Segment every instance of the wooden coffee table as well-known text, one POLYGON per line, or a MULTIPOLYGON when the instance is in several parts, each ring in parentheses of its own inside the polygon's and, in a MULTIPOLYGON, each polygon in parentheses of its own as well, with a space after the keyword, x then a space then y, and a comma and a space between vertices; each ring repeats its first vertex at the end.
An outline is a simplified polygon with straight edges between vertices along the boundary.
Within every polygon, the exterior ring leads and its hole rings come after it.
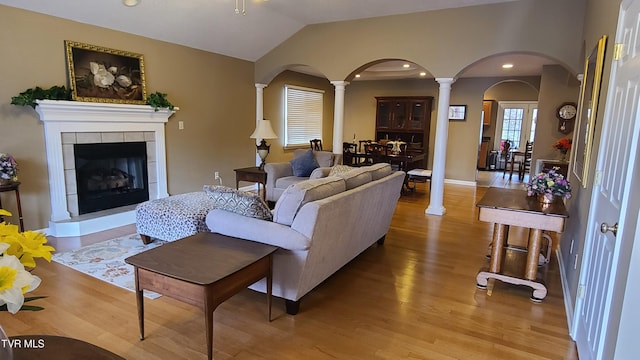
POLYGON ((140 334, 140 338, 144 341, 144 316, 143 289, 151 290, 201 308, 205 313, 208 360, 213 358, 213 312, 221 303, 262 278, 267 278, 267 296, 268 318, 271 322, 272 265, 273 255, 277 247, 213 233, 199 233, 192 236, 166 244, 130 257, 124 260, 135 267, 135 275, 140 334))

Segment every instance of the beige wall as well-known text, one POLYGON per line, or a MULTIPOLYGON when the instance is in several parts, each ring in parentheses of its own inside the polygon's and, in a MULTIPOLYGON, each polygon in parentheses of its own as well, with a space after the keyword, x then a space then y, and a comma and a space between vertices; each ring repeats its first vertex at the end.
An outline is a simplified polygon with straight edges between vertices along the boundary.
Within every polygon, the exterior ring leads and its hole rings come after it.
MULTIPOLYGON (((169 193, 173 194, 199 190, 204 184, 213 182, 213 170, 219 171, 226 184, 234 184, 233 168, 254 165, 255 150, 249 137, 255 126, 255 96, 253 63, 150 39, 4 6, 0 6, 0 69, 2 81, 0 88, 0 151, 16 156, 20 166, 19 179, 22 183, 20 190, 26 228, 39 229, 47 227, 50 213, 48 180, 43 128, 37 114, 32 108, 10 105, 11 97, 25 90, 37 86, 67 85, 64 40, 71 40, 144 54, 148 92, 167 92, 169 100, 181 108, 166 124, 169 193), (185 130, 178 130, 178 121, 184 121, 185 130)), ((13 197, 8 193, 2 193, 3 206, 15 213, 13 197)), ((10 222, 18 223, 15 217, 10 222)))
POLYGON ((483 136, 490 137, 491 139, 489 150, 495 150, 494 144, 494 140, 502 135, 496 133, 496 126, 499 101, 538 101, 539 93, 540 77, 531 77, 529 78, 523 78, 515 80, 500 81, 485 91, 484 96, 484 100, 494 100, 495 102, 492 111, 491 124, 487 126, 483 126, 483 136))
MULTIPOLYGON (((594 174, 602 128, 602 121, 607 101, 607 91, 611 69, 613 48, 620 4, 621 0, 587 0, 583 39, 583 47, 581 54, 583 61, 595 46, 599 38, 604 35, 608 35, 600 95, 593 143, 592 156, 588 165, 590 174, 594 174)), ((571 309, 575 303, 586 236, 586 225, 588 221, 589 210, 593 188, 593 176, 590 176, 586 183, 586 189, 582 186, 571 170, 569 179, 573 187, 572 197, 568 202, 568 210, 571 215, 567 222, 560 246, 566 281, 569 286, 569 292, 565 295, 569 298, 571 309)), ((615 300, 613 305, 614 307, 622 305, 615 300)))
POLYGON ((307 26, 256 62, 256 81, 266 83, 288 65, 301 64, 312 66, 331 80, 351 80, 354 71, 364 65, 382 59, 405 59, 420 65, 437 77, 454 77, 472 63, 489 56, 506 52, 528 52, 540 54, 553 58, 578 74, 582 64, 579 54, 584 0, 522 0, 512 2, 385 17, 307 26))
POLYGON ((282 162, 291 160, 293 156, 293 149, 284 149, 285 116, 283 107, 285 94, 284 89, 286 85, 292 85, 316 89, 324 91, 323 100, 323 131, 322 141, 324 150, 332 150, 333 132, 334 104, 334 86, 326 79, 290 71, 284 71, 277 76, 264 90, 264 117, 272 121, 272 126, 279 138, 268 141, 270 145, 270 152, 267 158, 267 162, 282 162))

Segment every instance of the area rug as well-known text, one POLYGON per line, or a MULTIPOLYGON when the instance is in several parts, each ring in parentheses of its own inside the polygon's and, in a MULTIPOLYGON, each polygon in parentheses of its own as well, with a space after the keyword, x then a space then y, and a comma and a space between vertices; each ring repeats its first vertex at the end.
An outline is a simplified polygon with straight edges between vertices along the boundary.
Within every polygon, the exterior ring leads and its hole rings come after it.
MULTIPOLYGON (((85 246, 72 251, 54 254, 52 260, 98 279, 131 291, 135 291, 135 287, 134 268, 123 260, 128 257, 162 245, 166 242, 156 239, 151 243, 144 246, 138 234, 133 234, 113 239, 102 241, 97 243, 85 246)), ((144 290, 145 297, 152 299, 160 297, 162 295, 150 291, 144 290)))

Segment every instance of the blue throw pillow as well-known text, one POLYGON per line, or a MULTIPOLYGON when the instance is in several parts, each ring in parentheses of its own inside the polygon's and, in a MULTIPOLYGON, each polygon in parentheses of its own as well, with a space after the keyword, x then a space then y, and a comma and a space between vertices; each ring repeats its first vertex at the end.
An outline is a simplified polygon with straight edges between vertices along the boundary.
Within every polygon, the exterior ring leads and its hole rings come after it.
POLYGON ((319 167, 319 165, 314 156, 313 151, 310 149, 302 155, 290 161, 291 167, 292 165, 293 175, 299 177, 309 177, 313 170, 319 167))

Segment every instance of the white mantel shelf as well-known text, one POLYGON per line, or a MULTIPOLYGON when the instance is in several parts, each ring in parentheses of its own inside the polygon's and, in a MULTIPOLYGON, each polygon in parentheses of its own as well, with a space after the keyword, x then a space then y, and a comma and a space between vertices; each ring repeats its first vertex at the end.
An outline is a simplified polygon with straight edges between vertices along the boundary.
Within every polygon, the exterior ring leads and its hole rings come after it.
POLYGON ((118 213, 111 213, 101 217, 83 215, 76 218, 71 217, 69 210, 63 155, 62 133, 135 132, 152 133, 155 153, 155 188, 150 189, 150 198, 160 198, 168 196, 167 185, 165 135, 165 125, 176 110, 160 109, 156 111, 149 105, 83 102, 50 100, 37 100, 36 111, 44 125, 51 203, 51 218, 49 224, 48 234, 58 237, 77 236, 125 225, 135 222, 134 210, 128 209, 118 213))
POLYGON ((149 105, 81 102, 71 101, 49 100, 36 100, 37 105, 36 110, 43 122, 59 121, 72 122, 76 122, 99 121, 106 121, 119 123, 134 122, 167 122, 169 117, 179 109, 175 107, 175 110, 161 109, 156 111, 149 105))

